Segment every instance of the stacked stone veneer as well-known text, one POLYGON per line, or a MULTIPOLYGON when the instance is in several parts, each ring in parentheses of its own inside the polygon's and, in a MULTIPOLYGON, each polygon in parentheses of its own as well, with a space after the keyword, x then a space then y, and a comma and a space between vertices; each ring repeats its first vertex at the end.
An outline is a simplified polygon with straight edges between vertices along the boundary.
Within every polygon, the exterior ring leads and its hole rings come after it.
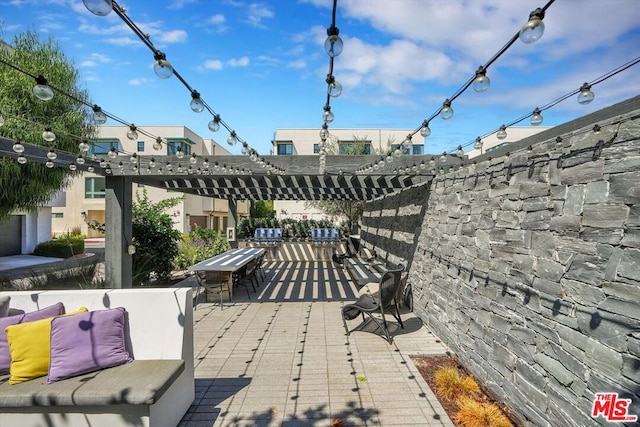
POLYGON ((371 245, 389 248, 387 256, 407 259, 410 264, 409 282, 413 285, 414 311, 459 357, 470 370, 529 425, 565 426, 606 424, 603 420, 589 417, 595 392, 617 392, 633 401, 630 413, 640 416, 640 140, 639 98, 624 105, 625 115, 615 108, 545 132, 535 141, 523 141, 490 158, 485 155, 476 164, 435 177, 431 183, 367 205, 362 236, 371 245), (596 120, 603 127, 599 134, 591 130, 596 120), (607 124, 622 119, 624 123, 607 124), (555 135, 563 136, 558 144, 555 135))

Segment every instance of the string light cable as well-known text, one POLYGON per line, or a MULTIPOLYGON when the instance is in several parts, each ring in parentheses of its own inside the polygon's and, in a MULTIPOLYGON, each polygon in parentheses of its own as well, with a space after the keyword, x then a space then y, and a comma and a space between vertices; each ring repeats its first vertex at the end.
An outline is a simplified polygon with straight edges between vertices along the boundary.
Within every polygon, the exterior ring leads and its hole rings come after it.
POLYGON ((542 8, 538 8, 531 12, 528 20, 509 40, 505 45, 501 48, 483 65, 479 66, 477 70, 472 77, 447 99, 442 104, 435 112, 422 121, 421 125, 411 132, 399 147, 390 151, 374 164, 365 166, 358 170, 359 173, 368 173, 376 169, 375 166, 382 167, 393 162, 394 157, 400 157, 405 150, 410 152, 412 145, 412 137, 419 133, 423 138, 427 138, 431 133, 429 125, 432 120, 439 115, 445 120, 449 120, 453 118, 453 112, 452 103, 472 85, 476 92, 485 92, 490 87, 490 81, 486 74, 488 68, 499 58, 519 39, 524 43, 529 44, 534 43, 542 37, 545 27, 543 21, 546 11, 556 0, 549 0, 542 8))

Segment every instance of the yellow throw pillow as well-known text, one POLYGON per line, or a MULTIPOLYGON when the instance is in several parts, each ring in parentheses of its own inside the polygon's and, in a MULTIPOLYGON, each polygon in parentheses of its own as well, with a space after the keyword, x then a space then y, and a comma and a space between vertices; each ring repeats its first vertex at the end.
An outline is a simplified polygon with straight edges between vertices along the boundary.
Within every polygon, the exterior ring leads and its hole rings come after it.
MULTIPOLYGON (((49 366, 50 350, 51 323, 54 317, 8 326, 5 330, 11 357, 10 374, 9 384, 15 384, 30 380, 42 376, 47 375, 49 366)), ((68 316, 83 313, 88 311, 87 307, 82 307, 76 311, 65 314, 64 316, 68 316)))

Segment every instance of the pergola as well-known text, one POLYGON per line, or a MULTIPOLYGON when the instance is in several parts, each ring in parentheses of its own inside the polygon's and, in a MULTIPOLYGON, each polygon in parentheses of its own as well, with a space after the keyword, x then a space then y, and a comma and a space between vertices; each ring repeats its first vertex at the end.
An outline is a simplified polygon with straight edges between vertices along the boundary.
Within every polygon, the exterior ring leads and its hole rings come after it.
MULTIPOLYGON (((454 155, 395 156, 393 162, 363 171, 364 167, 380 162, 380 155, 331 155, 326 157, 326 163, 321 167, 318 155, 294 156, 262 156, 263 160, 274 167, 270 170, 243 155, 210 156, 205 160, 200 156, 195 163, 174 156, 140 156, 132 162, 129 156, 120 155, 113 158, 108 157, 87 159, 83 165, 75 164, 77 154, 58 151, 55 167, 67 168, 73 164, 79 171, 92 172, 105 177, 106 230, 105 241, 105 278, 109 287, 128 287, 132 280, 132 257, 127 252, 132 240, 132 184, 136 183, 206 197, 228 199, 230 209, 229 226, 236 226, 236 200, 335 200, 368 201, 417 185, 423 184, 434 178, 434 166, 448 169, 462 163, 463 159, 454 155), (166 164, 174 165, 170 171, 166 164)), ((24 149, 22 155, 28 161, 46 163, 48 147, 23 143, 24 149)), ((0 156, 17 158, 18 154, 13 150, 14 140, 0 136, 0 156)))

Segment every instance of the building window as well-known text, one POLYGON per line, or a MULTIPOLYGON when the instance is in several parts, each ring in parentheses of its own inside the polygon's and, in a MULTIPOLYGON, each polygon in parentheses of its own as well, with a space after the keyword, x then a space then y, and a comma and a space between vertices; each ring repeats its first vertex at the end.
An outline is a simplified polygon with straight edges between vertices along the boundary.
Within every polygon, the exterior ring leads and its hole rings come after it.
POLYGON ((316 154, 320 152, 320 145, 319 143, 315 143, 313 146, 313 153, 316 154))
POLYGON ((371 155, 371 142, 351 141, 341 141, 339 144, 339 153, 343 155, 371 155))
POLYGON ((65 217, 63 216, 65 215, 61 212, 52 212, 51 216, 52 216, 53 219, 57 219, 65 217))
POLYGON ((392 144, 391 147, 391 151, 395 151, 396 149, 401 148, 403 154, 404 155, 409 155, 413 154, 415 155, 419 155, 423 153, 423 146, 421 145, 412 145, 412 149, 402 148, 401 147, 400 144, 392 144))
POLYGON ((120 148, 120 144, 118 140, 114 140, 112 141, 103 141, 93 142, 90 147, 89 154, 91 157, 99 155, 104 155, 108 154, 112 147, 118 152, 122 151, 120 148))
POLYGON ((293 144, 291 143, 278 143, 277 146, 277 155, 293 155, 293 144))
POLYGON ((143 141, 138 141, 137 144, 137 151, 140 152, 144 152, 145 146, 145 142, 143 141))
POLYGON ((101 199, 105 198, 105 177, 98 177, 90 178, 86 177, 85 180, 85 199, 101 199))
POLYGON ((424 151, 424 146, 422 145, 413 145, 413 155, 422 155, 424 151))
POLYGON ((175 155, 177 151, 178 147, 180 147, 182 151, 185 155, 190 155, 191 153, 191 145, 183 142, 179 142, 171 141, 167 143, 167 154, 170 155, 175 155))

